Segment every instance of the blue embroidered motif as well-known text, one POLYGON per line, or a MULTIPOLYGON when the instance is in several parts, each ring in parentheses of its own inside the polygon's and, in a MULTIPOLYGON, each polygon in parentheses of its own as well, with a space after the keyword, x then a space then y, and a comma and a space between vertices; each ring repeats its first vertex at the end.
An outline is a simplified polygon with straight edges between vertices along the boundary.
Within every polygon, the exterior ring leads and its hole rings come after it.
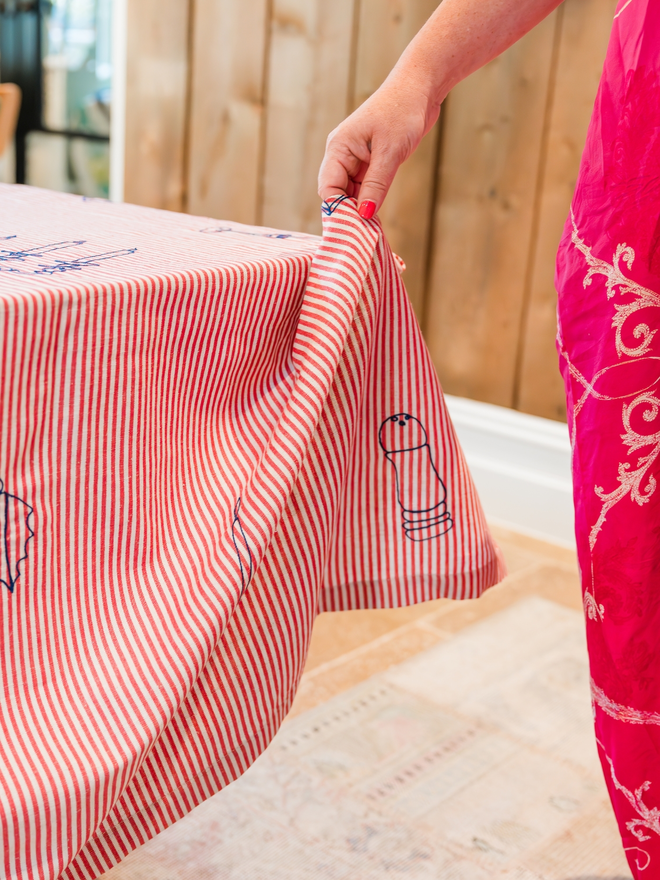
POLYGON ((350 198, 348 195, 342 195, 323 201, 321 209, 326 216, 331 216, 342 203, 350 198))
POLYGON ((0 478, 0 581, 12 593, 21 574, 20 563, 28 558, 27 547, 29 541, 35 534, 29 523, 30 518, 34 512, 32 507, 20 498, 5 491, 3 482, 0 478))
POLYGON ((257 237, 262 237, 272 239, 287 239, 300 237, 290 233, 262 233, 252 232, 245 230, 237 229, 230 227, 210 227, 199 230, 201 233, 210 234, 231 232, 239 234, 257 237))
MULTIPOLYGON (((40 257, 50 252, 67 248, 73 246, 84 244, 84 240, 78 241, 68 241, 62 242, 20 250, 13 251, 5 249, 0 249, 0 262, 13 261, 25 262, 27 258, 40 257)), ((6 238, 16 238, 16 236, 9 236, 6 238)))
MULTIPOLYGON (((55 259, 53 263, 38 263, 37 268, 30 269, 23 266, 27 260, 42 257, 55 251, 85 244, 85 240, 59 242, 20 250, 0 249, 0 272, 6 272, 22 275, 50 275, 72 271, 80 271, 86 268, 95 268, 99 266, 100 262, 122 256, 130 255, 136 252, 138 248, 131 248, 123 249, 67 259, 55 259), (22 264, 20 268, 14 265, 6 265, 10 263, 17 263, 22 264)), ((7 238, 15 238, 15 235, 7 238)))
POLYGON ((397 500, 402 513, 402 526, 406 537, 415 542, 431 540, 446 534, 453 526, 453 518, 446 505, 447 490, 434 465, 426 430, 419 420, 407 413, 397 413, 384 420, 379 428, 379 443, 387 459, 395 469, 397 500))
POLYGON ((101 262, 107 260, 123 256, 131 255, 137 251, 137 248, 132 248, 108 252, 67 260, 62 260, 56 259, 54 264, 48 265, 40 264, 40 268, 33 271, 34 275, 43 274, 51 274, 70 271, 80 271, 86 268, 98 267, 101 262))
POLYGON ((232 526, 232 537, 237 557, 241 575, 241 592, 239 597, 239 601, 251 581, 253 574, 253 559, 249 544, 239 517, 241 504, 241 498, 239 497, 235 505, 232 526), (244 566, 243 556, 247 554, 247 566, 244 566))

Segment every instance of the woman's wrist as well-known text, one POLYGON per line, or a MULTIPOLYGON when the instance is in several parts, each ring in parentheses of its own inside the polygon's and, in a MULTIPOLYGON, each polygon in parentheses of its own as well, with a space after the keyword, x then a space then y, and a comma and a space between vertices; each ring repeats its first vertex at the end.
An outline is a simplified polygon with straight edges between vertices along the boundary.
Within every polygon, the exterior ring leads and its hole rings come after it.
POLYGON ((440 111, 440 107, 450 89, 443 77, 438 76, 437 65, 425 65, 413 57, 409 58, 403 56, 390 74, 384 85, 390 88, 393 94, 400 96, 400 100, 405 100, 413 106, 417 105, 418 110, 425 120, 424 134, 437 122, 440 111))
POLYGON ((408 81, 425 96, 428 108, 427 115, 431 126, 438 118, 440 106, 451 89, 467 76, 501 53, 559 5, 560 0, 443 0, 436 10, 403 53, 391 75, 408 81))

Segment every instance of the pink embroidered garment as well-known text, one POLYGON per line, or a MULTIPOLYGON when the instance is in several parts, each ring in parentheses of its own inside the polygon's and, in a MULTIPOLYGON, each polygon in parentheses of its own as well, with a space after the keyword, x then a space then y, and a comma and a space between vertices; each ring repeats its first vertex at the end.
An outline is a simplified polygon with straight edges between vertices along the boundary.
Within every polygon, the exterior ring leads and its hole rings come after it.
POLYGON ((392 253, 377 222, 363 223, 350 199, 324 205, 324 239, 255 228, 16 187, 0 187, 0 622, 2 629, 0 760, 1 877, 13 880, 92 879, 241 774, 267 745, 289 708, 302 670, 314 618, 322 610, 393 607, 441 597, 475 598, 503 574, 392 253))
POLYGON ((621 0, 618 9, 572 208, 558 257, 559 324, 558 345, 566 385, 572 442, 578 548, 583 581, 597 741, 605 775, 633 876, 660 879, 660 494, 657 490, 660 447, 660 154, 660 4, 655 0, 621 0))

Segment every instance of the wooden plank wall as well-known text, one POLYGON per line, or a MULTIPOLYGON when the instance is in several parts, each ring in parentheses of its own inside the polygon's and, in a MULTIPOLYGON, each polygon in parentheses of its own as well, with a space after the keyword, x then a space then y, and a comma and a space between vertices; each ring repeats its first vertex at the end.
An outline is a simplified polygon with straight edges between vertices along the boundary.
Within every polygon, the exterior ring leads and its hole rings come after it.
POLYGON ((436 208, 426 323, 429 349, 448 391, 511 407, 521 316, 533 222, 534 202, 557 20, 556 12, 510 50, 458 86, 447 102, 438 201, 436 208))
POLYGON ((190 107, 186 161, 187 190, 186 209, 192 213, 253 224, 260 221, 262 142, 266 82, 265 69, 269 43, 267 33, 270 11, 269 0, 194 0, 190 62, 190 107))
POLYGON ((127 17, 127 79, 125 169, 125 199, 130 202, 171 210, 182 210, 184 206, 185 178, 185 154, 188 80, 188 38, 192 0, 128 0, 127 17))
POLYGON ((328 133, 347 115, 352 84, 351 73, 355 0, 273 0, 271 17, 262 201, 260 220, 265 225, 316 233, 320 232, 320 215, 316 180, 328 133))
MULTIPOLYGON (((406 284, 446 391, 554 418, 564 418, 563 393, 554 352, 554 256, 568 208, 617 0, 567 0, 558 10, 517 45, 456 88, 443 107, 442 137, 437 126, 400 170, 381 215, 391 245, 407 262, 406 284)), ((316 179, 328 132, 380 85, 410 39, 438 5, 434 0, 129 0, 129 50, 126 167, 126 200, 224 219, 310 232, 321 231, 316 179)))
POLYGON ((617 0, 566 0, 557 11, 509 51, 459 85, 447 100, 432 246, 432 262, 426 295, 425 333, 434 361, 446 391, 556 419, 565 419, 564 393, 554 346, 556 293, 554 287, 554 257, 569 208, 617 0))
POLYGON ((518 347, 519 360, 512 403, 518 409, 552 418, 565 418, 564 387, 557 374, 557 357, 554 341, 556 318, 556 294, 554 284, 555 252, 562 233, 574 188, 617 0, 567 0, 564 7, 553 85, 554 93, 550 108, 543 160, 540 168, 538 201, 535 213, 537 226, 531 254, 529 280, 525 290, 525 308, 518 347))

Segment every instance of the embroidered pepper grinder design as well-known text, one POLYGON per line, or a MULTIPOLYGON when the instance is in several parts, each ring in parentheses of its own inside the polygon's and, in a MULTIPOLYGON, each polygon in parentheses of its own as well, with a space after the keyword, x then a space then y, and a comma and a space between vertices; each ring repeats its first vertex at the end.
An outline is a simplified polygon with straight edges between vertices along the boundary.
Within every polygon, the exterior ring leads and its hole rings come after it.
POLYGON ((28 558, 27 546, 34 533, 30 525, 30 518, 34 512, 32 507, 20 498, 5 491, 4 484, 0 478, 0 582, 12 593, 21 574, 20 564, 28 558))
POLYGON ((398 413, 384 420, 379 431, 379 443, 387 458, 395 469, 396 477, 397 499, 402 512, 403 528, 408 539, 418 542, 439 538, 453 528, 453 520, 446 502, 447 491, 435 467, 425 428, 418 419, 406 413, 398 413))

